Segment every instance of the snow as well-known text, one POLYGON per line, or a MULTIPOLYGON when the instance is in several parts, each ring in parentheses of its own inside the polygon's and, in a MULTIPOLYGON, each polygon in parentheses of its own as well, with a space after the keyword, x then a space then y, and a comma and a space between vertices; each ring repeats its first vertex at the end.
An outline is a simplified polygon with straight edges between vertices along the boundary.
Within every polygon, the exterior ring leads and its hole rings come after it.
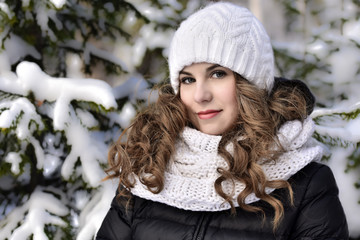
POLYGON ((63 43, 65 44, 59 44, 63 47, 68 47, 73 49, 78 50, 84 49, 84 62, 88 64, 90 61, 90 55, 93 55, 118 65, 122 68, 123 71, 128 71, 128 68, 125 63, 121 59, 107 51, 98 48, 92 44, 88 42, 86 44, 85 49, 83 46, 81 42, 74 40, 70 40, 63 43))
MULTIPOLYGON (((97 195, 89 201, 89 194, 79 191, 74 195, 76 208, 83 211, 81 216, 71 213, 73 223, 78 225, 82 229, 79 234, 78 239, 83 239, 82 236, 91 236, 95 233, 105 215, 115 191, 115 184, 102 183, 102 179, 106 176, 102 166, 106 163, 108 146, 109 133, 102 133, 88 130, 98 126, 98 122, 91 113, 84 109, 74 108, 71 104, 72 100, 88 102, 93 102, 107 109, 117 109, 117 104, 114 97, 122 98, 129 97, 130 101, 123 106, 120 112, 111 111, 108 115, 111 124, 117 124, 125 128, 130 124, 130 120, 135 116, 136 111, 131 102, 135 103, 139 99, 147 100, 150 90, 147 82, 140 76, 132 77, 120 87, 112 88, 105 82, 97 79, 55 78, 44 73, 34 62, 22 62, 17 66, 16 74, 1 73, 0 90, 19 95, 18 98, 0 102, 0 107, 2 111, 0 115, 0 128, 11 128, 17 120, 16 134, 19 139, 23 139, 24 143, 18 152, 11 152, 6 155, 5 161, 11 163, 11 171, 16 175, 22 173, 18 179, 25 183, 30 181, 30 164, 21 165, 23 160, 21 156, 25 151, 27 144, 34 146, 37 162, 36 168, 42 169, 45 178, 50 178, 60 167, 62 177, 66 180, 74 179, 81 177, 89 186, 98 188, 97 195), (39 113, 48 116, 53 122, 54 129, 58 131, 54 134, 49 132, 41 144, 33 135, 34 131, 45 128, 39 113), (67 156, 64 152, 64 146, 60 140, 62 130, 71 149, 67 156), (26 97, 31 91, 34 96, 38 111, 35 109, 35 105, 26 97), (77 161, 81 163, 78 167, 77 161)), ((58 205, 56 200, 50 197, 54 195, 34 192, 30 197, 29 203, 17 208, 8 215, 4 229, 0 231, 0 236, 10 236, 10 229, 17 229, 12 235, 13 238, 25 238, 33 233, 34 239, 46 239, 43 230, 44 226, 48 223, 55 225, 64 225, 65 223, 59 220, 62 213, 54 212, 54 209, 47 209, 44 204, 40 207, 34 204, 35 201, 48 201, 58 205), (30 224, 35 216, 42 216, 36 221, 37 226, 30 228, 30 224), (21 227, 16 228, 14 223, 22 222, 21 227), (15 217, 17 216, 27 216, 25 220, 15 217)))
POLYGON ((5 159, 6 162, 11 163, 11 172, 17 175, 18 174, 20 173, 20 167, 19 165, 22 161, 20 153, 22 152, 11 152, 9 153, 8 153, 5 159))
POLYGON ((76 109, 76 114, 79 118, 82 125, 87 126, 85 127, 90 128, 98 126, 99 123, 92 114, 88 112, 81 109, 76 109))
MULTIPOLYGON (((40 116, 36 112, 34 107, 27 98, 19 98, 13 101, 4 101, 0 103, 0 109, 5 109, 0 116, 0 128, 10 128, 18 120, 16 132, 18 139, 27 141, 33 145, 35 149, 35 153, 37 158, 37 168, 40 169, 42 168, 44 161, 44 153, 39 143, 32 135, 33 132, 29 126, 36 124, 36 129, 40 130, 44 127, 40 116), (19 120, 20 114, 22 116, 19 120)), ((19 173, 19 166, 20 157, 18 153, 11 153, 6 159, 7 162, 12 163, 12 170, 15 175, 19 173)))
POLYGON ((344 24, 344 36, 354 40, 359 44, 360 44, 360 22, 358 21, 349 21, 345 23, 344 24))
MULTIPOLYGON (((167 15, 163 13, 162 10, 152 5, 153 4, 149 1, 144 1, 143 3, 137 6, 138 10, 145 16, 149 19, 156 22, 162 22, 167 23, 168 21, 166 17, 164 16, 167 15)), ((173 15, 175 15, 174 12, 173 15)))
POLYGON ((314 42, 307 45, 307 51, 315 55, 320 59, 325 59, 329 53, 329 46, 324 41, 320 39, 316 39, 314 42))
POLYGON ((7 14, 7 17, 10 19, 14 16, 12 12, 10 11, 9 7, 6 3, 2 2, 0 2, 0 10, 7 14))
POLYGON ((22 6, 24 7, 28 7, 30 2, 30 0, 22 0, 22 6))
MULTIPOLYGON (((108 109, 117 107, 112 88, 104 81, 93 79, 75 79, 53 78, 44 73, 36 64, 28 62, 23 62, 18 65, 16 72, 19 79, 14 80, 2 81, 0 84, 0 88, 17 94, 26 95, 31 91, 37 100, 46 107, 42 107, 42 112, 53 118, 55 130, 64 130, 68 142, 72 147, 61 168, 61 174, 65 179, 69 179, 74 173, 75 165, 79 158, 82 163, 83 171, 82 176, 91 186, 95 187, 99 185, 104 175, 103 169, 98 163, 105 163, 107 148, 106 144, 93 137, 87 129, 98 125, 97 120, 88 112, 78 109, 74 110, 70 103, 74 100, 98 103, 108 109), (42 103, 45 101, 50 102, 56 102, 53 106, 42 103)), ((44 171, 46 176, 50 175, 60 165, 59 158, 64 153, 56 152, 53 142, 56 136, 49 136, 45 139, 45 143, 50 151, 45 153, 40 143, 32 136, 32 132, 29 128, 30 121, 35 121, 39 129, 43 128, 41 117, 37 114, 33 104, 26 98, 19 98, 14 101, 4 102, 0 102, 0 109, 9 108, 1 113, 0 118, 0 127, 9 128, 17 119, 21 113, 24 113, 20 119, 17 129, 17 135, 19 139, 24 139, 33 145, 37 159, 37 169, 45 168, 44 171)), ((12 170, 14 174, 20 173, 19 164, 21 162, 20 153, 12 153, 7 156, 6 160, 12 164, 12 170)), ((126 115, 129 117, 135 114, 128 105, 126 115)))
POLYGON ((116 99, 129 98, 130 102, 135 103, 137 99, 141 99, 146 100, 149 96, 150 92, 149 87, 149 85, 141 75, 135 75, 133 76, 132 76, 126 81, 120 85, 115 87, 112 91, 113 95, 116 99))
MULTIPOLYGON (((65 129, 65 124, 70 120, 70 116, 62 113, 70 112, 69 105, 72 100, 94 102, 98 103, 106 108, 116 108, 117 106, 116 102, 113 96, 111 87, 104 81, 93 79, 71 79, 61 78, 55 79, 42 72, 40 68, 35 63, 27 62, 23 62, 18 65, 16 72, 18 76, 18 80, 14 84, 14 88, 6 88, 11 92, 26 95, 29 91, 33 92, 37 100, 42 101, 47 101, 51 102, 56 100, 54 111, 54 129, 61 130, 65 129), (42 84, 37 84, 40 78, 42 84)), ((2 84, 0 82, 0 90, 2 84)))
POLYGON ((85 78, 84 75, 81 70, 82 66, 82 61, 79 55, 70 53, 69 52, 66 56, 66 65, 68 66, 67 71, 67 76, 70 78, 85 78))
POLYGON ((83 190, 81 190, 76 192, 74 197, 75 199, 75 207, 79 210, 83 210, 84 208, 87 204, 90 198, 90 197, 87 191, 83 190))
POLYGON ((343 113, 349 113, 355 111, 360 108, 360 99, 359 97, 355 103, 353 103, 350 101, 344 101, 330 109, 323 109, 317 108, 311 115, 313 118, 320 117, 320 121, 318 125, 316 125, 316 132, 324 136, 330 136, 336 139, 341 139, 345 142, 354 143, 360 142, 360 118, 346 120, 338 114, 343 113))
POLYGON ((47 152, 48 153, 55 156, 61 156, 61 153, 64 151, 61 149, 59 149, 55 146, 58 146, 60 143, 60 136, 61 138, 60 132, 57 132, 55 135, 51 133, 47 133, 44 138, 43 144, 42 146, 47 152))
MULTIPOLYGON (((23 173, 17 178, 17 182, 22 184, 24 185, 29 184, 29 183, 31 180, 31 171, 32 165, 31 167, 30 163, 25 163, 23 168, 22 169, 23 173)), ((24 152, 19 151, 22 153, 24 152)), ((23 147, 22 149, 24 149, 23 147)))
POLYGON ((10 65, 15 63, 22 59, 23 56, 28 55, 33 57, 36 59, 40 59, 41 57, 40 53, 32 46, 16 35, 14 34, 10 34, 10 39, 5 41, 5 49, 7 49, 7 53, 8 52, 12 54, 7 54, 8 60, 10 65))
POLYGON ((53 21, 54 19, 57 27, 59 26, 59 23, 61 27, 61 22, 59 22, 56 18, 56 12, 52 9, 47 9, 44 1, 37 1, 35 2, 34 3, 34 7, 36 14, 36 19, 39 26, 40 26, 43 33, 49 36, 52 41, 56 41, 57 40, 56 36, 53 31, 49 28, 48 23, 49 18, 52 18, 53 21))
POLYGON ((360 141, 360 120, 358 117, 357 119, 346 121, 340 121, 342 122, 336 125, 338 126, 317 126, 316 129, 317 133, 322 134, 320 135, 330 136, 337 139, 338 138, 343 140, 346 141, 355 143, 360 141))
POLYGON ((332 67, 332 75, 333 81, 335 85, 335 88, 340 84, 351 82, 356 78, 357 73, 360 62, 360 49, 356 47, 344 45, 339 51, 332 54, 329 58, 329 63, 332 67))
POLYGON ((66 2, 66 0, 51 0, 51 2, 56 6, 54 7, 59 8, 63 7, 63 6, 66 2))
POLYGON ((316 108, 311 115, 312 118, 314 118, 326 115, 339 114, 345 112, 347 112, 346 113, 355 111, 355 110, 360 108, 360 97, 357 97, 357 98, 349 100, 345 100, 339 103, 331 108, 316 108))
POLYGON ((59 157, 52 155, 46 155, 43 167, 43 171, 44 177, 48 177, 52 175, 57 169, 61 164, 61 159, 60 161, 59 157))
MULTIPOLYGON (((339 188, 339 198, 343 205, 344 210, 347 217, 348 224, 351 235, 355 237, 360 235, 359 222, 360 224, 360 204, 357 202, 360 198, 360 191, 354 188, 354 183, 359 180, 360 171, 359 169, 351 170, 345 173, 346 166, 345 165, 343 159, 346 159, 354 150, 354 148, 349 148, 344 150, 344 148, 338 148, 332 149, 332 154, 329 160, 328 164, 333 172, 339 188)), ((359 125, 356 127, 359 128, 359 125)))
POLYGON ((177 10, 181 10, 182 8, 181 2, 180 4, 177 0, 159 0, 159 4, 160 3, 163 5, 167 4, 171 6, 173 9, 177 10))
POLYGON ((352 237, 356 237, 360 236, 360 231, 357 224, 360 222, 360 206, 358 202, 360 198, 360 192, 354 185, 359 179, 360 172, 359 168, 345 172, 347 165, 346 159, 356 150, 356 144, 360 142, 360 118, 346 120, 338 114, 343 113, 349 113, 360 109, 360 97, 353 95, 350 100, 342 101, 331 108, 317 109, 312 113, 312 118, 317 118, 319 122, 316 126, 315 131, 322 136, 327 136, 333 139, 339 139, 341 147, 331 147, 331 157, 327 163, 332 169, 340 191, 339 196, 343 206, 347 219, 350 233, 352 237))
POLYGON ((114 6, 111 2, 108 2, 104 4, 104 8, 110 13, 114 12, 115 11, 115 7, 114 6))
MULTIPOLYGON (((27 62, 21 62, 16 69, 16 75, 7 73, 3 74, 0 83, 0 90, 19 95, 14 99, 0 101, 0 128, 8 129, 16 124, 16 134, 18 139, 24 139, 18 152, 11 152, 6 155, 5 161, 11 163, 11 171, 16 175, 21 174, 17 180, 24 183, 30 182, 30 164, 21 165, 23 161, 21 156, 29 143, 34 147, 37 163, 36 167, 42 170, 45 178, 50 178, 60 167, 62 177, 66 180, 82 178, 91 188, 98 188, 96 199, 103 201, 89 200, 90 195, 84 191, 78 191, 74 194, 75 206, 78 210, 82 210, 89 214, 82 213, 81 217, 72 212, 72 222, 84 227, 79 236, 89 236, 95 234, 107 210, 115 191, 115 186, 101 181, 105 176, 102 165, 106 164, 109 133, 104 133, 89 130, 98 126, 98 122, 90 112, 84 109, 76 108, 71 104, 72 100, 97 103, 107 109, 117 109, 117 104, 113 95, 114 91, 106 82, 95 79, 85 79, 53 78, 43 72, 35 63, 27 62), (39 114, 45 115, 52 119, 54 128, 59 131, 54 133, 48 132, 41 144, 32 133, 45 127, 39 114), (64 146, 61 142, 62 131, 71 149, 67 156, 64 152, 64 146), (25 97, 29 92, 33 93, 38 110, 35 109, 35 105, 25 97), (96 218, 86 221, 80 219, 88 218, 92 216, 96 218), (81 164, 77 165, 78 160, 81 164)), ((59 217, 69 214, 68 210, 59 199, 54 198, 53 194, 48 193, 50 189, 37 189, 23 205, 12 210, 1 224, 5 225, 0 231, 0 236, 7 236, 13 239, 25 239, 32 234, 34 239, 48 239, 43 230, 46 224, 62 226, 67 224, 59 217), (16 227, 19 222, 22 227, 16 227), (17 229, 12 233, 12 229, 17 229)), ((135 108, 130 103, 125 105, 120 113, 116 116, 114 111, 109 119, 115 124, 129 125, 129 119, 135 115, 135 108)), ((132 87, 141 86, 138 93, 141 97, 145 82, 140 82, 132 87)))
POLYGON ((118 183, 113 181, 105 181, 103 185, 102 191, 97 192, 83 210, 80 215, 79 221, 80 227, 81 225, 81 230, 77 236, 77 240, 87 239, 91 239, 96 233, 100 227, 100 224, 108 211, 111 202, 115 195, 115 191, 118 183))
POLYGON ((126 103, 123 107, 120 114, 112 112, 108 114, 108 116, 110 120, 110 125, 114 124, 115 123, 119 124, 122 128, 125 128, 129 126, 131 121, 135 116, 136 115, 136 111, 134 107, 131 103, 126 103))
POLYGON ((33 239, 48 239, 44 232, 45 224, 51 224, 65 227, 66 223, 58 216, 64 216, 68 214, 68 210, 66 206, 62 203, 60 199, 55 198, 53 194, 48 193, 44 192, 42 188, 38 187, 32 194, 30 198, 21 206, 13 210, 8 216, 6 220, 9 224, 4 227, 0 230, 0 235, 5 238, 14 239, 28 239, 33 233, 33 239), (13 233, 10 232, 15 228, 14 224, 17 224, 21 222, 21 226, 15 229, 13 233), (25 219, 22 219, 26 212, 28 212, 25 219))
POLYGON ((174 34, 174 30, 170 29, 165 31, 161 34, 156 34, 155 28, 155 24, 151 23, 141 28, 139 33, 140 33, 142 37, 138 39, 134 47, 135 54, 134 58, 136 59, 135 55, 139 59, 140 56, 143 56, 144 49, 146 48, 150 49, 161 48, 167 49, 167 47, 169 43, 169 39, 171 39, 173 34, 174 34))
POLYGON ((76 163, 79 157, 82 164, 83 169, 82 173, 84 178, 91 186, 96 187, 100 184, 101 180, 105 175, 102 168, 98 163, 98 161, 106 162, 106 156, 107 146, 103 143, 92 138, 89 131, 80 124, 80 122, 73 118, 72 122, 66 130, 66 135, 68 142, 72 147, 70 153, 66 158, 62 166, 61 173, 65 179, 69 179, 73 173, 76 163))
MULTIPOLYGON (((62 189, 54 189, 50 187, 37 187, 28 199, 24 197, 22 206, 6 208, 6 218, 1 220, 0 236, 11 239, 27 239, 33 234, 33 239, 48 239, 43 230, 46 225, 65 226, 65 216, 70 216, 71 222, 78 230, 77 239, 91 239, 98 229, 109 207, 117 185, 116 181, 103 181, 109 142, 119 135, 122 129, 127 127, 136 114, 135 104, 139 101, 152 102, 156 101, 157 91, 150 91, 149 81, 135 71, 142 62, 146 51, 158 48, 163 49, 163 56, 167 57, 168 45, 176 27, 176 21, 186 17, 199 8, 201 1, 189 1, 186 10, 178 13, 182 6, 177 0, 159 0, 163 6, 161 10, 149 1, 134 0, 137 9, 150 19, 150 23, 139 26, 135 15, 131 11, 124 20, 124 29, 135 36, 131 44, 125 44, 120 39, 110 48, 87 42, 84 47, 80 41, 74 39, 63 43, 61 47, 84 51, 83 61, 88 64, 92 55, 118 65, 129 73, 117 77, 123 80, 113 87, 101 80, 86 78, 82 72, 82 59, 76 54, 66 54, 68 78, 55 78, 42 71, 35 63, 22 61, 18 66, 15 73, 11 71, 11 66, 20 61, 27 55, 37 59, 41 58, 40 52, 12 32, 4 44, 6 51, 0 52, 0 90, 17 95, 15 99, 0 101, 0 129, 10 129, 16 125, 15 135, 21 142, 18 149, 6 153, 0 149, 0 155, 6 162, 11 164, 10 172, 18 177, 17 182, 10 176, 1 179, 1 184, 25 184, 31 180, 31 165, 22 159, 28 145, 34 146, 37 163, 36 168, 41 171, 46 179, 57 173, 66 181, 75 183, 66 187, 72 199, 68 199, 62 189), (98 129, 99 121, 90 110, 74 107, 73 101, 99 104, 109 111, 104 114, 113 128, 104 132, 98 129), (48 116, 55 131, 48 131, 41 143, 35 136, 38 129, 43 131, 47 127, 40 115, 48 116), (158 29, 157 22, 172 25, 173 29, 158 29), (115 99, 119 100, 126 98, 130 99, 122 106, 118 106, 115 99), (26 97, 31 91, 35 98, 34 104, 26 97), (83 189, 83 181, 91 190, 83 189), (69 155, 65 153, 66 148, 70 149, 69 155), (62 138, 66 138, 66 146, 62 138)), ((360 51, 356 44, 360 44, 360 23, 356 17, 357 7, 349 0, 339 1, 324 0, 322 6, 326 11, 319 8, 316 20, 307 18, 306 25, 308 29, 305 37, 291 36, 292 41, 277 40, 272 43, 275 48, 287 50, 299 61, 318 62, 326 66, 327 70, 318 69, 308 76, 310 81, 312 77, 322 83, 331 83, 331 93, 320 95, 328 107, 315 109, 311 116, 317 120, 316 130, 318 134, 340 140, 344 148, 330 147, 331 157, 326 163, 332 168, 340 190, 340 196, 347 218, 350 232, 353 237, 360 236, 360 231, 358 227, 360 212, 360 191, 354 187, 354 183, 359 181, 360 169, 350 170, 344 175, 348 158, 353 152, 360 139, 360 119, 346 120, 338 114, 345 112, 349 113, 360 109, 360 98, 358 92, 360 85, 360 51), (346 20, 340 32, 339 15, 346 20), (347 100, 331 98, 343 94, 347 100)), ((63 29, 63 23, 57 18, 55 10, 47 8, 46 1, 34 1, 36 20, 43 33, 55 41, 56 37, 49 27, 49 20, 53 21, 58 30, 63 29)), ((89 20, 94 18, 89 9, 77 5, 74 9, 78 16, 89 20)), ((0 9, 11 18, 13 14, 6 3, 0 2, 0 9)), ((111 13, 116 10, 112 3, 108 2, 103 5, 106 12, 111 13)), ((66 0, 50 0, 57 8, 61 8, 66 4, 66 0)), ((0 35, 0 39, 4 38, 10 29, 5 27, 0 35)), ((30 0, 22 0, 23 7, 29 6, 30 0)), ((31 13, 26 11, 24 18, 33 19, 31 13)), ((80 25, 80 31, 87 32, 86 26, 80 25)), ((68 22, 70 28, 78 27, 68 22)), ((293 24, 300 31, 300 25, 293 24)), ((268 26, 272 26, 270 18, 268 26)), ((0 211, 5 207, 1 204, 0 211)))

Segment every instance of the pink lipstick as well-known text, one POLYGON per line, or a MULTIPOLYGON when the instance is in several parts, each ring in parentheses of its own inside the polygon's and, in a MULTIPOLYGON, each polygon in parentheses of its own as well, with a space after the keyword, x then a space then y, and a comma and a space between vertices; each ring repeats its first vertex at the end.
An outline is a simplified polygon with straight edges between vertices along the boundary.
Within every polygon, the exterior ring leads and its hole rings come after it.
POLYGON ((221 111, 222 110, 207 110, 205 111, 201 111, 197 113, 198 117, 203 120, 210 119, 218 115, 221 111))

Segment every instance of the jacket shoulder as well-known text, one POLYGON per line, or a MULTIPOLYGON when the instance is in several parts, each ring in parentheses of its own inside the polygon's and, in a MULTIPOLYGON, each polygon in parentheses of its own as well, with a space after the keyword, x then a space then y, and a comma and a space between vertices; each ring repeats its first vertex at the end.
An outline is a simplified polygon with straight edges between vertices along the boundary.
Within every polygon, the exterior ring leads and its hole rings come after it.
POLYGON ((289 180, 294 189, 295 207, 298 208, 298 216, 293 233, 293 239, 299 239, 302 237, 309 237, 322 239, 326 238, 343 239, 348 239, 348 231, 346 219, 341 203, 338 197, 338 188, 333 174, 330 168, 324 164, 313 162, 308 165, 301 170, 289 180))
POLYGON ((322 192, 327 192, 333 195, 338 195, 338 188, 333 174, 331 169, 327 165, 320 163, 316 162, 312 162, 306 166, 290 178, 289 181, 295 188, 300 188, 304 194, 304 198, 310 198, 322 192))
POLYGON ((111 206, 100 227, 97 233, 96 240, 109 239, 127 239, 131 238, 131 229, 133 214, 133 201, 128 202, 124 197, 120 198, 117 197, 118 191, 112 201, 111 206))

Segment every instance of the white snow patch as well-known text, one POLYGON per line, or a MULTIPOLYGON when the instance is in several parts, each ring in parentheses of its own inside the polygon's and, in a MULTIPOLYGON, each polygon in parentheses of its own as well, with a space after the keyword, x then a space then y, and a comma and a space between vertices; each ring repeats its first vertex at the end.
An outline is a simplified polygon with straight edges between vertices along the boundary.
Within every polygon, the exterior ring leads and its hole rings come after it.
POLYGON ((51 0, 51 1, 55 6, 57 8, 62 8, 63 6, 66 2, 66 0, 51 0))
POLYGON ((346 173, 345 174, 346 163, 346 159, 351 153, 354 149, 352 148, 345 149, 341 148, 332 149, 332 154, 331 158, 328 163, 334 174, 337 184, 339 188, 339 197, 345 212, 348 224, 350 235, 355 238, 360 236, 360 230, 359 226, 360 220, 360 205, 358 202, 360 198, 360 193, 359 189, 356 189, 354 185, 358 180, 360 173, 359 169, 352 170, 346 173))
POLYGON ((26 56, 31 56, 35 58, 36 59, 40 59, 41 57, 40 53, 32 46, 26 42, 21 38, 18 36, 14 34, 10 34, 10 38, 6 40, 4 44, 9 62, 11 64, 13 64, 17 62, 26 56))
POLYGON ((46 100, 51 102, 56 101, 54 109, 54 128, 57 130, 62 130, 65 128, 65 124, 70 120, 68 112, 70 112, 69 107, 71 101, 75 100, 93 102, 99 103, 106 108, 116 108, 117 106, 116 102, 113 96, 111 87, 104 81, 93 79, 78 79, 56 78, 51 77, 43 72, 41 70, 36 64, 29 62, 23 62, 18 65, 16 72, 19 80, 14 83, 14 92, 19 92, 24 95, 29 92, 33 92, 37 100, 42 101, 46 100))
POLYGON ((328 61, 332 66, 332 76, 335 88, 337 85, 346 83, 351 82, 356 78, 357 72, 359 68, 360 62, 360 50, 355 46, 342 46, 339 51, 334 53, 330 56, 328 61))
POLYGON ((44 192, 42 188, 38 187, 31 195, 29 199, 21 206, 16 208, 7 216, 6 221, 7 224, 0 229, 0 236, 11 239, 28 239, 31 235, 33 239, 39 240, 48 239, 44 231, 45 225, 49 224, 66 227, 66 224, 60 217, 68 214, 68 210, 64 203, 61 202, 61 200, 56 198, 53 194, 44 192), (16 228, 16 227, 20 222, 20 226, 16 228), (15 229, 13 233, 11 233, 13 229, 15 229), (24 216, 26 216, 24 220, 24 216))

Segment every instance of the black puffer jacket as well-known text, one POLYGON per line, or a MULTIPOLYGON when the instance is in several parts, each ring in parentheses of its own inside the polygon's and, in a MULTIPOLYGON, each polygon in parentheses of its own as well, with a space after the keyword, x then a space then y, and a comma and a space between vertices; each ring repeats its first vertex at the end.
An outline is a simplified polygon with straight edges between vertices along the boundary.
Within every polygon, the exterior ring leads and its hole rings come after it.
MULTIPOLYGON (((285 213, 284 218, 277 230, 273 233, 271 222, 273 215, 272 208, 262 200, 252 204, 263 208, 266 214, 266 220, 262 221, 262 215, 258 213, 253 213, 238 209, 236 216, 231 216, 230 211, 210 212, 194 212, 180 209, 134 196, 133 201, 133 208, 126 214, 123 206, 119 205, 114 198, 111 208, 106 216, 98 233, 97 239, 125 239, 148 240, 157 239, 172 240, 185 240, 200 239, 213 240, 222 239, 226 240, 239 239, 300 239, 304 240, 317 239, 348 239, 348 230, 344 212, 338 197, 338 191, 335 180, 331 171, 327 166, 317 163, 311 163, 293 176, 289 181, 293 187, 295 201, 293 206, 285 204, 285 213)), ((277 190, 271 193, 286 202, 287 194, 286 190, 277 190)))

